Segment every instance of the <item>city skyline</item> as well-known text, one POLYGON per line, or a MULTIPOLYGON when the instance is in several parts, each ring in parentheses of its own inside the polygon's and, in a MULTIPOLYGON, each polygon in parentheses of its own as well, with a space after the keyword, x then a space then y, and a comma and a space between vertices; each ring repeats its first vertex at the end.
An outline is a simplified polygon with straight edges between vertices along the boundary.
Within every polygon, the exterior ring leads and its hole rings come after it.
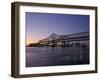
POLYGON ((84 32, 89 31, 89 15, 81 15, 65 14, 58 14, 42 13, 36 13, 26 12, 26 45, 30 44, 31 43, 35 43, 44 38, 47 37, 53 33, 60 34, 60 35, 64 35, 73 33, 84 32))

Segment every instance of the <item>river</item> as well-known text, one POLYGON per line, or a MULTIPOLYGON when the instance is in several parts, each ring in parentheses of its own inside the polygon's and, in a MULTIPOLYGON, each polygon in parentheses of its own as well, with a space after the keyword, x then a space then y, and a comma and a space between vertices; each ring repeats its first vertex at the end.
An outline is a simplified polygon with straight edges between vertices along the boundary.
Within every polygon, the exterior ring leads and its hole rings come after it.
POLYGON ((76 65, 89 64, 89 48, 73 47, 62 47, 64 48, 60 47, 53 47, 55 48, 49 47, 26 47, 26 67, 33 67, 48 66, 53 66, 68 65, 76 65))

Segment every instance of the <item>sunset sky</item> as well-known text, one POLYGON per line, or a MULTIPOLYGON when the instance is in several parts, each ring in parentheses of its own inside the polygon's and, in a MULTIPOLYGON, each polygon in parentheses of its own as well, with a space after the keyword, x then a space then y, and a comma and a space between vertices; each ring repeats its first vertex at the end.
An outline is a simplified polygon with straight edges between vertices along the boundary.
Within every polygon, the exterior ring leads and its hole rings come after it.
POLYGON ((87 15, 76 15, 62 14, 58 14, 42 13, 36 13, 26 12, 26 45, 28 45, 30 43, 34 43, 39 42, 37 41, 43 39, 47 37, 53 33, 55 33, 61 35, 62 35, 81 32, 89 31, 89 16, 87 15))

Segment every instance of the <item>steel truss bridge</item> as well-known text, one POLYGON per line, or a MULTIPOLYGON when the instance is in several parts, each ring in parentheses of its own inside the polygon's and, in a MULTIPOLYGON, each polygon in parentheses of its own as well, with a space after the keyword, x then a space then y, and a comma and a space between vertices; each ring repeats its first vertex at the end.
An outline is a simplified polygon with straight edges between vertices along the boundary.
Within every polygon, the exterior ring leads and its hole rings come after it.
POLYGON ((50 46, 54 47, 59 46, 65 47, 68 46, 72 46, 76 44, 79 45, 83 44, 87 46, 89 45, 89 32, 80 32, 82 33, 77 33, 65 35, 60 35, 53 33, 48 37, 39 41, 39 44, 41 44, 45 46, 50 46))

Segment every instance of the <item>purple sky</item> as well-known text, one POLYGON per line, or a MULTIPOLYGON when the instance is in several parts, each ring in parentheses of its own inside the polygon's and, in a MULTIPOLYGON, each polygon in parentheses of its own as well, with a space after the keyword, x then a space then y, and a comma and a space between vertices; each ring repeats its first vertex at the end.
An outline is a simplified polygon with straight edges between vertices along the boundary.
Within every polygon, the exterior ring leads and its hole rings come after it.
POLYGON ((37 42, 39 40, 47 37, 51 34, 54 33, 62 35, 73 33, 75 33, 89 31, 89 15, 77 15, 61 14, 57 14, 41 13, 36 13, 26 12, 26 44, 37 42))

